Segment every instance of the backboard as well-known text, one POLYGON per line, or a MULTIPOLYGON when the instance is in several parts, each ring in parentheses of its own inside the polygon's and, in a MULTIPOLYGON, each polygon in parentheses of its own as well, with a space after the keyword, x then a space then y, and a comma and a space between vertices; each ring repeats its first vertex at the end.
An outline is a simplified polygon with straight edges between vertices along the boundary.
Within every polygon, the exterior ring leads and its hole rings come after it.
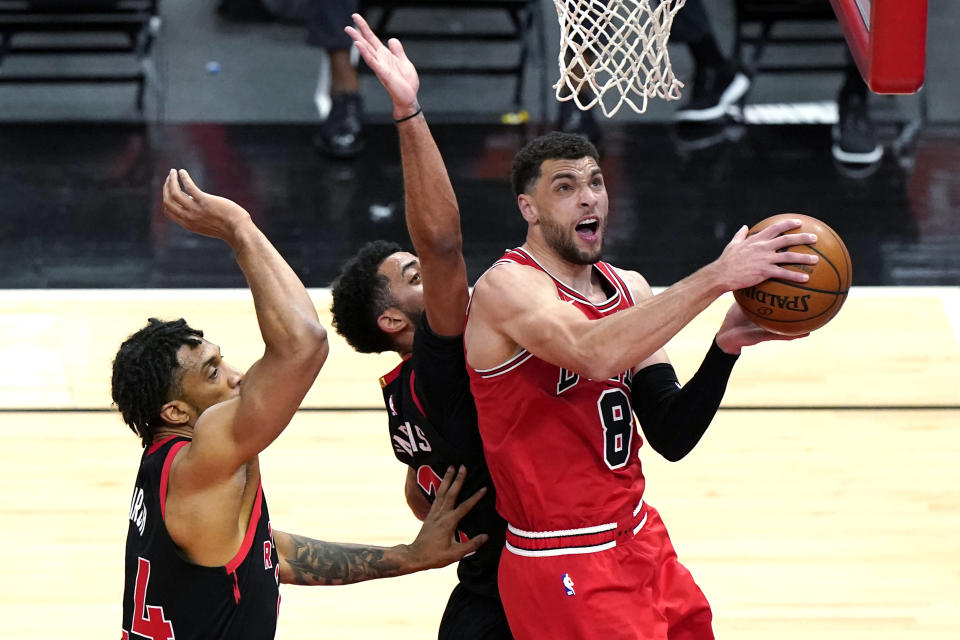
POLYGON ((923 86, 925 65, 927 11, 927 0, 830 0, 840 22, 857 66, 872 91, 881 94, 908 94, 917 92, 923 86))

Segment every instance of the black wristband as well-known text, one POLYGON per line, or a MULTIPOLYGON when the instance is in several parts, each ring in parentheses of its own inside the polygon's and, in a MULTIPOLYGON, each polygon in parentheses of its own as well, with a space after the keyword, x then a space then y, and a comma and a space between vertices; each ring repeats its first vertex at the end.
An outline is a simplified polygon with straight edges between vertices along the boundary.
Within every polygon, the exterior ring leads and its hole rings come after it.
POLYGON ((422 113, 422 108, 418 104, 417 110, 412 114, 399 119, 394 119, 395 125, 403 122, 414 118, 418 115, 422 113))

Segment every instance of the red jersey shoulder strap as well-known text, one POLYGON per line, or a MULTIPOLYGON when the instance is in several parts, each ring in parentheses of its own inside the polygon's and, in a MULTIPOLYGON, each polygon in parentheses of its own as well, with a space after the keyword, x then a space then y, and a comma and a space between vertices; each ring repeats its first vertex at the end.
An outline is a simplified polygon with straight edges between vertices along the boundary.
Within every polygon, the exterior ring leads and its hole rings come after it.
POLYGON ((541 271, 551 278, 556 288, 561 299, 577 300, 586 304, 592 304, 579 292, 556 277, 542 265, 529 253, 520 247, 507 252, 498 262, 512 262, 529 266, 541 271))
POLYGON ((615 291, 604 303, 594 304, 584 297, 582 293, 560 280, 552 274, 530 254, 522 248, 518 247, 507 251, 481 277, 498 265, 513 263, 532 267, 548 275, 554 283, 561 297, 567 299, 576 300, 604 311, 621 306, 621 299, 627 301, 630 307, 636 303, 628 286, 614 267, 608 263, 600 261, 594 265, 602 276, 607 280, 615 291))
POLYGON ((637 304, 629 287, 615 267, 605 262, 596 262, 597 269, 605 275, 608 280, 621 294, 629 302, 630 306, 637 304))

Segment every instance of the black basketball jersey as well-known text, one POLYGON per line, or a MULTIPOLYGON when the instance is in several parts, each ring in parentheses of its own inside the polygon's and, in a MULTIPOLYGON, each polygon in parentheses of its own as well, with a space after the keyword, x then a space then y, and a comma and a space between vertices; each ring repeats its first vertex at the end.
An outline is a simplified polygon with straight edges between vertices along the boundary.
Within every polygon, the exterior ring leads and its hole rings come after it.
POLYGON ((185 560, 170 537, 164 522, 164 505, 170 466, 178 450, 190 441, 185 437, 171 437, 155 444, 144 452, 130 506, 126 551, 122 633, 123 640, 180 640, 261 640, 274 638, 279 604, 279 560, 270 526, 267 506, 261 485, 258 489, 245 538, 236 556, 226 566, 212 567, 198 566, 185 560))
POLYGON ((413 354, 380 379, 388 415, 391 443, 396 457, 415 471, 419 488, 432 504, 447 467, 465 465, 468 472, 459 500, 468 497, 481 487, 488 487, 487 495, 460 521, 457 534, 460 542, 485 532, 490 538, 477 552, 461 560, 458 567, 458 577, 465 588, 481 595, 498 598, 497 571, 501 551, 504 545, 505 521, 496 513, 494 488, 485 463, 477 423, 476 409, 470 391, 462 337, 440 337, 432 332, 427 323, 426 314, 422 314, 414 339, 413 354))

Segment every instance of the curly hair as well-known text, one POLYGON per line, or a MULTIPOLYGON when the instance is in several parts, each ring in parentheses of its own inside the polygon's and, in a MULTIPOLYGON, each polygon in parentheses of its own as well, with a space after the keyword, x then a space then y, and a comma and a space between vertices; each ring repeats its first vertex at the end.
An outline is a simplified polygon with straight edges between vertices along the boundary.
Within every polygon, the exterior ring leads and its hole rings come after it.
POLYGON ((182 373, 177 354, 181 346, 188 345, 192 348, 200 345, 203 332, 192 328, 182 319, 164 322, 154 318, 149 318, 148 325, 131 335, 122 343, 113 363, 112 380, 112 399, 129 428, 141 438, 143 448, 153 444, 154 430, 163 423, 160 414, 162 406, 172 398, 178 397, 181 392, 182 373))
POLYGON ((358 252, 344 264, 339 275, 332 285, 332 323, 338 333, 357 351, 363 353, 378 353, 393 349, 391 338, 378 327, 377 320, 381 313, 397 303, 389 290, 389 280, 377 270, 388 256, 402 250, 398 244, 377 239, 362 246, 358 252))
POLYGON ((581 135, 559 132, 552 132, 536 138, 525 145, 515 156, 511 168, 511 182, 515 196, 525 193, 540 176, 541 166, 544 161, 554 159, 577 159, 589 156, 599 162, 599 155, 595 146, 585 137, 581 135))

